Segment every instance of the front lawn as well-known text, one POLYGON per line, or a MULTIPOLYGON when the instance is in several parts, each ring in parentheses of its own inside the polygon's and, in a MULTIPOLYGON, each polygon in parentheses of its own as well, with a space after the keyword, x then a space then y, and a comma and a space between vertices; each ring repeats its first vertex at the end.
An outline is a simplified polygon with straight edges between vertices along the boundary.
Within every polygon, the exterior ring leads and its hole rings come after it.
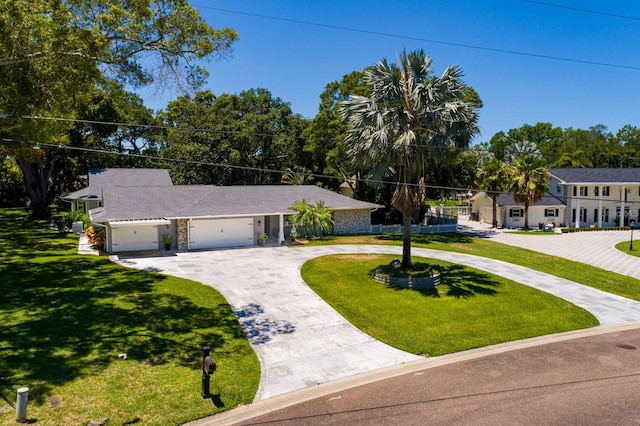
POLYGON ((305 281, 316 293, 357 327, 373 337, 399 349, 416 354, 435 356, 515 340, 595 326, 599 324, 596 318, 588 312, 566 301, 549 294, 473 268, 432 259, 414 258, 413 263, 426 262, 442 273, 442 284, 433 290, 413 290, 389 288, 369 277, 370 272, 382 264, 389 264, 394 255, 330 255, 308 261, 302 267, 302 275, 305 281))
POLYGON ((260 365, 226 300, 214 289, 188 280, 124 268, 103 257, 77 255, 78 237, 47 230, 44 222, 28 222, 23 210, 0 210, 0 319, 0 414, 0 423, 15 423, 15 411, 9 411, 9 403, 15 403, 15 389, 25 386, 29 388, 28 419, 41 425, 84 424, 106 418, 109 425, 135 424, 154 425, 179 424, 252 402, 259 383, 260 365), (211 381, 212 400, 201 399, 201 347, 209 344, 218 368, 211 381), (118 354, 126 354, 126 360, 119 360, 118 354))

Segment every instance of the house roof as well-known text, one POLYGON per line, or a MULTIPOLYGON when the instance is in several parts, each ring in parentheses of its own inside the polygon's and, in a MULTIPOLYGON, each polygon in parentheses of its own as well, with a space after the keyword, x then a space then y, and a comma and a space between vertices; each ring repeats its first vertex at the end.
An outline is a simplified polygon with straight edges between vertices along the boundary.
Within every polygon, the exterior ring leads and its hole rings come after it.
POLYGON ((61 198, 68 200, 97 199, 102 199, 102 189, 105 187, 133 187, 160 186, 164 187, 173 185, 167 169, 136 169, 114 168, 91 168, 89 172, 88 182, 90 186, 66 195, 61 198))
POLYGON ((559 180, 561 184, 583 184, 596 183, 619 184, 624 184, 633 183, 640 184, 640 168, 552 168, 548 170, 552 176, 559 180))
MULTIPOLYGON (((524 206, 524 203, 520 202, 516 202, 513 194, 505 191, 499 194, 496 201, 498 206, 524 206)), ((530 205, 531 206, 566 206, 559 199, 547 192, 542 198, 541 200, 530 205)), ((485 191, 481 191, 472 198, 472 200, 479 196, 483 195, 490 199, 491 197, 485 191)))
POLYGON ((181 185, 180 186, 116 187, 103 187, 104 195, 103 208, 91 210, 93 221, 104 222, 115 220, 133 220, 163 218, 178 218, 263 215, 278 214, 291 214, 290 206, 297 200, 305 199, 311 203, 321 201, 334 210, 384 208, 382 205, 356 200, 313 185, 281 185, 239 186, 181 185))

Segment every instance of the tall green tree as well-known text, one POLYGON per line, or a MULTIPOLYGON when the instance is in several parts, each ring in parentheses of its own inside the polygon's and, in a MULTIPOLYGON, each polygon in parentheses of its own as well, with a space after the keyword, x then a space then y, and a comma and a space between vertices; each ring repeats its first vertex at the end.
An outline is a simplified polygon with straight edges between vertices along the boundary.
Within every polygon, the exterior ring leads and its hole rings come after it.
POLYGON ((514 199, 518 202, 524 203, 524 228, 529 230, 528 217, 529 206, 540 200, 549 189, 550 177, 546 166, 543 160, 535 156, 530 155, 517 158, 511 167, 512 181, 511 190, 514 194, 514 199))
POLYGON ((499 194, 510 186, 511 182, 511 170, 508 165, 501 161, 495 158, 483 164, 478 175, 478 180, 479 188, 486 190, 488 195, 492 198, 492 228, 497 228, 498 224, 497 217, 497 198, 499 194))
POLYGON ((478 132, 476 106, 462 99, 468 94, 468 87, 462 82, 462 70, 457 66, 450 66, 438 78, 432 71, 432 60, 421 50, 408 52, 404 51, 399 55, 397 64, 389 64, 385 58, 365 73, 365 81, 371 88, 367 96, 354 95, 341 103, 341 114, 348 121, 349 128, 345 142, 356 166, 370 170, 369 177, 394 178, 397 183, 391 204, 403 215, 403 245, 402 268, 412 269, 411 252, 411 229, 412 217, 421 207, 425 198, 425 166, 427 158, 434 155, 435 148, 467 147, 472 137, 478 132))
POLYGON ((266 89, 250 89, 237 94, 224 94, 217 96, 208 91, 199 92, 193 96, 183 96, 170 103, 166 111, 161 114, 161 121, 169 127, 166 142, 161 149, 162 156, 180 159, 185 162, 167 164, 173 179, 178 184, 268 184, 279 183, 286 168, 296 169, 303 147, 301 135, 306 123, 298 114, 293 114, 288 103, 274 96, 266 89))
POLYGON ((323 175, 339 177, 343 179, 317 178, 323 185, 337 189, 341 182, 351 182, 351 176, 356 172, 348 158, 343 140, 348 129, 347 125, 341 117, 338 109, 341 101, 345 100, 354 95, 364 95, 370 90, 364 79, 364 71, 354 71, 343 76, 341 80, 328 83, 320 96, 320 102, 318 112, 309 124, 302 134, 304 138, 303 164, 304 168, 310 170, 314 173, 323 175))
MULTIPOLYGON (((31 0, 5 0, 0 3, 0 112, 16 117, 37 116, 74 119, 78 116, 77 111, 79 95, 90 91, 98 81, 110 76, 135 87, 151 83, 174 84, 184 89, 198 87, 206 77, 206 71, 198 65, 200 61, 226 54, 238 36, 231 28, 215 29, 209 26, 186 0, 31 0)), ((9 118, 0 120, 0 137, 11 140, 6 146, 22 171, 35 217, 50 217, 48 190, 55 164, 60 155, 60 150, 47 148, 33 149, 37 141, 55 145, 68 143, 72 122, 9 118)))

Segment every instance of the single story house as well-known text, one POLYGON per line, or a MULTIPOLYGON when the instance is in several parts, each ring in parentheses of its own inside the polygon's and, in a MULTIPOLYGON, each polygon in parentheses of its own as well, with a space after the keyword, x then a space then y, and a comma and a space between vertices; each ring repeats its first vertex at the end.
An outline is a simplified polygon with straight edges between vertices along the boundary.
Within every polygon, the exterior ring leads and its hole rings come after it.
MULTIPOLYGON (((541 200, 529 206, 528 213, 528 219, 529 227, 533 228, 537 227, 539 223, 549 224, 554 223, 558 226, 563 226, 566 207, 560 200, 547 193, 541 200)), ((508 228, 520 228, 524 227, 524 204, 516 202, 512 193, 506 192, 501 192, 497 198, 497 210, 496 214, 499 227, 508 228)), ((493 201, 491 196, 484 191, 476 193, 470 200, 472 216, 477 217, 478 220, 485 223, 491 224, 493 219, 493 201)))
POLYGON ((104 228, 106 233, 106 252, 115 252, 161 249, 163 234, 170 234, 173 238, 173 247, 179 250, 195 250, 228 247, 250 246, 257 244, 257 234, 267 233, 272 241, 283 242, 287 231, 287 217, 294 213, 289 207, 297 200, 305 199, 311 203, 321 201, 333 210, 335 222, 333 232, 337 234, 369 233, 371 228, 370 217, 371 211, 385 206, 357 200, 311 185, 252 185, 242 186, 172 185, 167 170, 143 169, 90 169, 88 187, 62 197, 76 208, 85 208, 89 213, 93 224, 104 228))
POLYGON ((640 218, 640 168, 553 168, 548 170, 551 175, 550 191, 567 206, 563 220, 566 224, 574 227, 628 225, 637 226, 640 218))

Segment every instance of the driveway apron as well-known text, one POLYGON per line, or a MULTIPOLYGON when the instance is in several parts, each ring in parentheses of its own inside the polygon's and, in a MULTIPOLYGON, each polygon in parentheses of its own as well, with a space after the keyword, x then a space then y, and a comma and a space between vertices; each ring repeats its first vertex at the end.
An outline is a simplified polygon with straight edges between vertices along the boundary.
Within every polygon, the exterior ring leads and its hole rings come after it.
MULTIPOLYGON (((194 280, 213 287, 222 293, 231 305, 261 362, 261 381, 255 400, 261 400, 333 380, 417 360, 421 357, 395 349, 374 339, 355 328, 313 292, 303 281, 300 275, 301 264, 312 258, 336 253, 385 253, 401 255, 402 247, 371 245, 335 245, 298 248, 275 247, 234 249, 200 252, 179 253, 169 256, 143 257, 111 256, 114 261, 124 266, 153 271, 194 280)), ((413 247, 413 255, 438 259, 465 265, 496 274, 555 295, 586 309, 595 315, 603 325, 640 321, 640 303, 523 267, 481 257, 413 247)))

